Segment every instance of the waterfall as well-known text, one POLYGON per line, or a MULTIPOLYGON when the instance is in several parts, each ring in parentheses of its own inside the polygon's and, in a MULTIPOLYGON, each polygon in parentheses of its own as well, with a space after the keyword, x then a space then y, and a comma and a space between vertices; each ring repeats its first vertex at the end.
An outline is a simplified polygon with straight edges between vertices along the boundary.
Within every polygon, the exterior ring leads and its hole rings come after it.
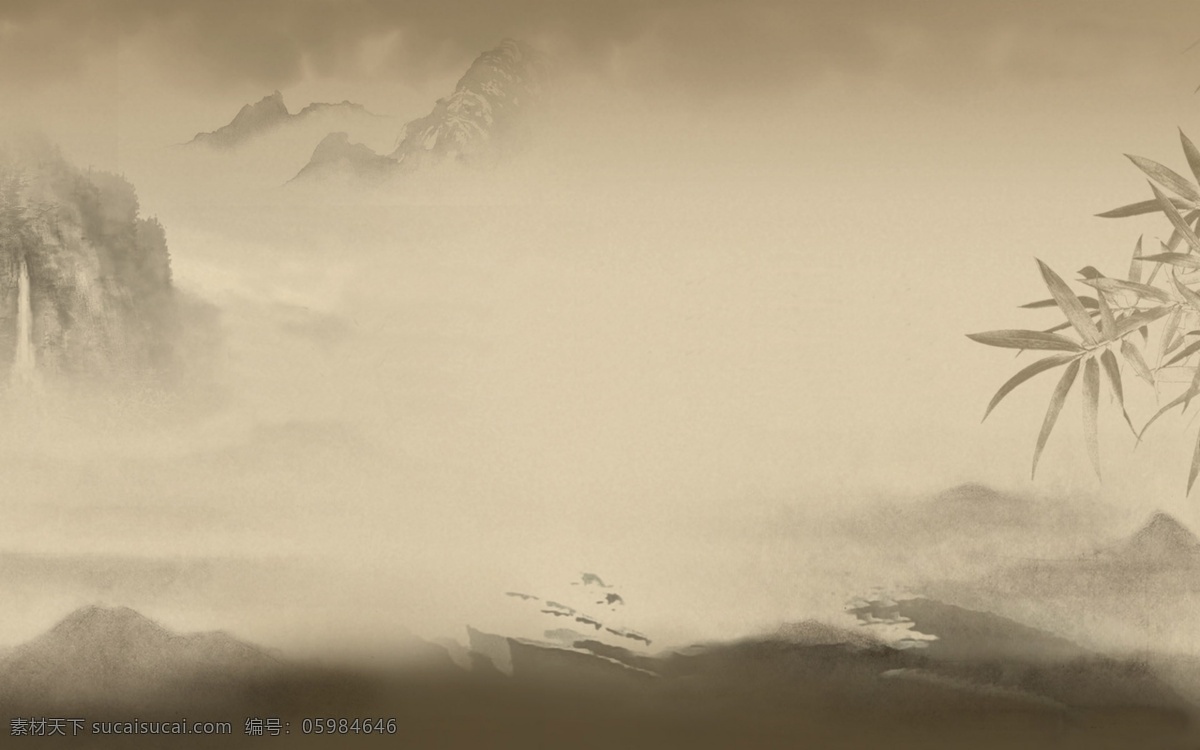
POLYGON ((30 385, 36 381, 36 366, 33 343, 33 324, 31 304, 30 283, 26 259, 23 254, 19 261, 18 284, 17 336, 15 354, 11 372, 11 378, 14 385, 30 385))

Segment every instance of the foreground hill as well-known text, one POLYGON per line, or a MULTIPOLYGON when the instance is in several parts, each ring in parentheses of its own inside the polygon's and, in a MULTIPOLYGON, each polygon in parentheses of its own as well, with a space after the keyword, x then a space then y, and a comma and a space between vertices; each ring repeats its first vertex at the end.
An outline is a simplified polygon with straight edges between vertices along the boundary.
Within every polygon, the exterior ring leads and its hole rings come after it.
MULTIPOLYGON (((1194 740, 1187 706, 1142 665, 1096 656, 1069 643, 1002 618, 923 600, 905 600, 894 605, 924 629, 946 634, 946 649, 895 649, 863 632, 817 623, 799 623, 756 637, 652 654, 584 639, 568 645, 536 642, 470 630, 466 659, 452 660, 446 650, 432 647, 421 667, 322 667, 290 663, 226 636, 173 634, 131 610, 90 608, 75 612, 42 636, 16 649, 0 666, 7 693, 0 694, 14 715, 86 714, 91 720, 112 717, 233 719, 233 734, 220 740, 222 748, 264 742, 244 732, 244 716, 277 717, 289 731, 288 746, 541 747, 560 744, 589 747, 672 748, 797 747, 1062 748, 1185 747, 1194 740), (394 730, 356 736, 305 734, 304 719, 315 715, 394 719, 394 730)), ((161 747, 162 737, 93 737, 91 746, 161 747)), ((171 747, 211 747, 212 737, 173 737, 171 747)), ((898 614, 880 610, 872 618, 898 614)))
POLYGON ((0 663, 0 695, 8 702, 34 703, 73 708, 117 704, 145 705, 172 691, 214 690, 280 667, 278 660, 265 651, 220 632, 177 635, 131 609, 90 606, 71 613, 49 631, 27 643, 15 648, 0 663))

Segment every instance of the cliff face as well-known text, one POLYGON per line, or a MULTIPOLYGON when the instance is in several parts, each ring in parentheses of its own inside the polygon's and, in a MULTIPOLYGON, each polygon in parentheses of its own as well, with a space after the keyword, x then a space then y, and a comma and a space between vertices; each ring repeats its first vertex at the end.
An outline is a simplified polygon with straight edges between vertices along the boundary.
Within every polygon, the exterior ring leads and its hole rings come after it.
POLYGON ((20 336, 27 335, 39 377, 102 379, 163 372, 171 365, 175 304, 165 232, 157 220, 141 218, 135 189, 120 176, 74 169, 55 148, 43 143, 22 143, 0 151, 0 372, 11 372, 20 336), (18 319, 25 303, 32 323, 28 335, 19 332, 18 319), (29 275, 27 303, 20 296, 22 259, 29 275))
POLYGON ((503 157, 506 152, 520 148, 527 137, 525 117, 530 107, 542 95, 548 75, 548 63, 540 53, 518 41, 506 39, 500 45, 477 58, 457 84, 452 95, 438 101, 430 115, 408 123, 398 146, 391 156, 406 168, 415 168, 431 161, 456 160, 477 165, 487 165, 503 157))

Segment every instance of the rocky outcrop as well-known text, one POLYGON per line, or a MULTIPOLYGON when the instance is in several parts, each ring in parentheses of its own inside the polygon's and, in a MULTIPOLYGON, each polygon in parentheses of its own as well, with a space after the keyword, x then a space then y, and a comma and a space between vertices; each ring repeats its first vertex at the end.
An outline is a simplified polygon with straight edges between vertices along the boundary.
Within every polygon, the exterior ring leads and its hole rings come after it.
POLYGON ((528 112, 542 95, 548 78, 546 59, 541 54, 521 42, 506 39, 496 48, 478 57, 457 84, 452 95, 438 101, 430 114, 407 124, 397 148, 391 155, 403 169, 413 169, 432 162, 455 160, 476 166, 490 165, 524 144, 529 136, 528 112))
POLYGON ((121 176, 73 168, 54 147, 40 141, 8 145, 0 154, 0 371, 10 372, 20 336, 27 336, 38 373, 45 377, 86 378, 124 377, 165 371, 173 364, 173 333, 178 322, 165 230, 154 218, 141 218, 135 188, 121 176), (22 261, 28 274, 28 299, 22 302, 20 293, 22 261), (17 323, 22 313, 31 316, 31 330, 19 335, 17 323))

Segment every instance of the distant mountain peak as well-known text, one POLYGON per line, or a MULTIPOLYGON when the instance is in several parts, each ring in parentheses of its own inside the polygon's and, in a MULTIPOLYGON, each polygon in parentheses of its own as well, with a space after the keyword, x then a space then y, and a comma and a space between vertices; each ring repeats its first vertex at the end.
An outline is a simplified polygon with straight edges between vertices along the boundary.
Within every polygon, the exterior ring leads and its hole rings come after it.
POLYGON ((964 483, 938 493, 927 507, 944 522, 952 524, 981 524, 987 526, 1019 527, 1028 526, 1036 516, 1030 500, 1024 496, 1000 491, 981 483, 964 483))
POLYGON ((37 640, 46 645, 54 644, 54 648, 65 649, 140 648, 151 646, 157 647, 174 637, 172 633, 154 621, 128 607, 108 607, 97 605, 89 605, 71 612, 37 640))
POLYGON ((320 114, 338 114, 346 116, 375 117, 361 105, 345 100, 338 103, 313 102, 294 114, 290 113, 279 89, 254 103, 244 105, 229 124, 210 132, 198 133, 189 144, 204 144, 212 147, 227 149, 236 147, 251 139, 289 123, 295 123, 320 114))
POLYGON ((234 119, 231 124, 245 123, 252 120, 259 122, 288 117, 290 113, 283 99, 281 92, 277 90, 270 95, 264 97, 256 103, 244 105, 234 119))
POLYGON ((544 55, 527 44, 507 37, 498 46, 479 55, 457 83, 454 91, 448 97, 438 100, 431 114, 407 124, 399 144, 391 156, 407 168, 430 160, 493 161, 515 145, 523 136, 529 107, 542 95, 550 68, 544 55))
POLYGON ((109 607, 98 605, 87 605, 72 612, 55 625, 51 632, 112 625, 127 626, 131 625, 140 627, 145 626, 159 627, 156 623, 133 609, 125 606, 109 607))
POLYGON ((351 141, 346 132, 329 133, 317 146, 309 162, 292 180, 302 179, 316 173, 328 176, 335 174, 343 174, 348 177, 369 178, 373 177, 382 178, 390 174, 396 163, 392 159, 378 154, 365 145, 351 141))
POLYGON ((349 143, 345 138, 331 136, 321 143, 297 177, 337 176, 378 178, 411 171, 432 165, 457 162, 473 166, 490 166, 524 147, 530 138, 531 109, 542 96, 552 73, 549 58, 524 42, 506 37, 496 47, 478 56, 457 83, 453 92, 437 101, 429 114, 406 124, 394 151, 388 155, 379 154, 362 145, 349 143))
POLYGON ((1120 549, 1121 554, 1142 557, 1167 559, 1200 554, 1200 539, 1188 528, 1172 516, 1159 510, 1151 516, 1144 526, 1127 539, 1120 549))

